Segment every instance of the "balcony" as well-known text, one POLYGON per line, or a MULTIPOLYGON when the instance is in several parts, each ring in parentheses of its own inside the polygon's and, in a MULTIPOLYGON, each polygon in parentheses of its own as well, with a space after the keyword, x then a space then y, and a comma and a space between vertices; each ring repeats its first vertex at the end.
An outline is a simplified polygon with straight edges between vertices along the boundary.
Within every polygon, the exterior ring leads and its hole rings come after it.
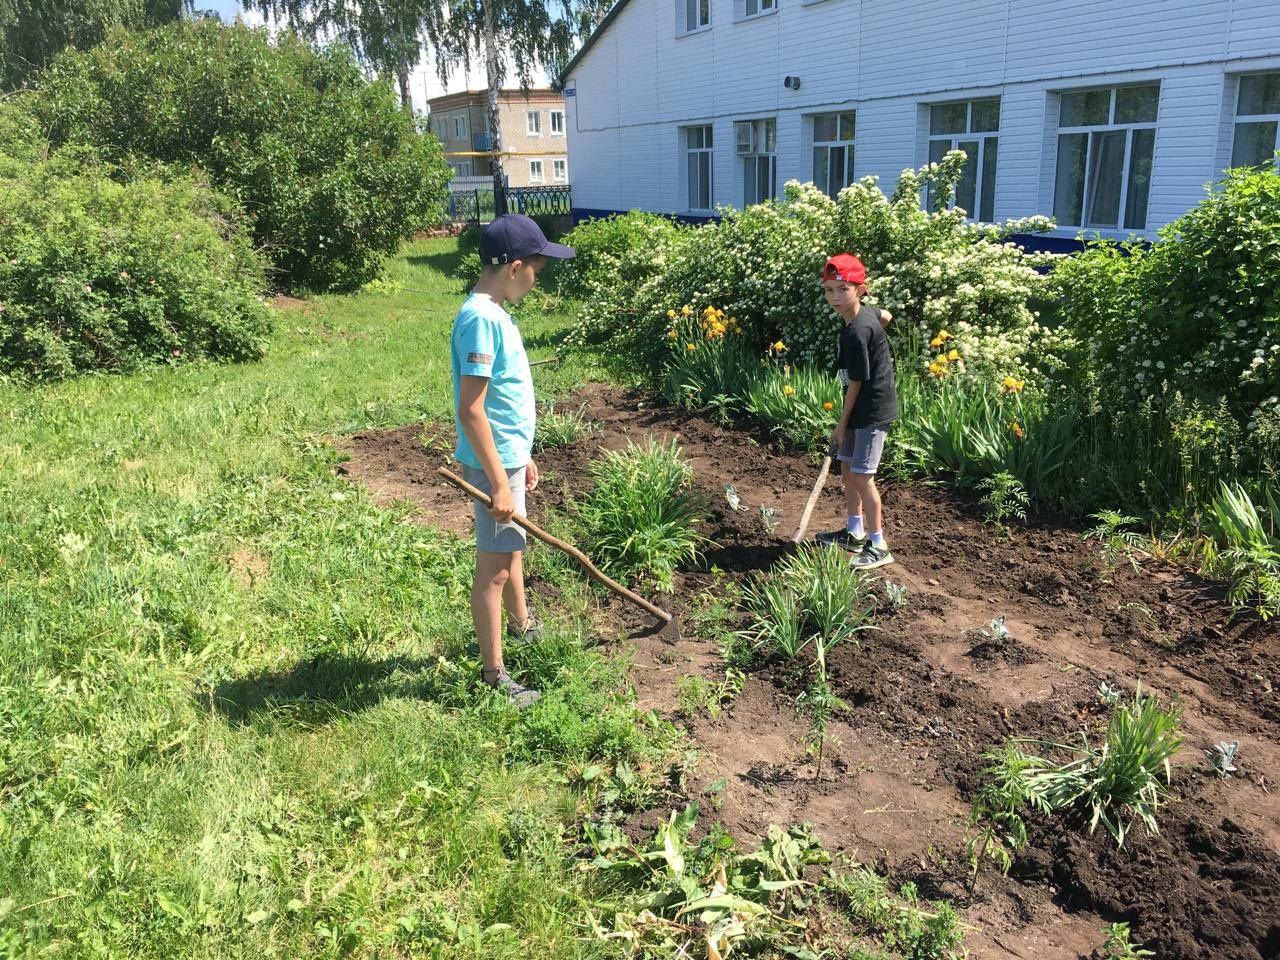
POLYGON ((487 130, 482 132, 473 132, 471 139, 471 149, 476 152, 489 152, 492 148, 490 135, 487 130))

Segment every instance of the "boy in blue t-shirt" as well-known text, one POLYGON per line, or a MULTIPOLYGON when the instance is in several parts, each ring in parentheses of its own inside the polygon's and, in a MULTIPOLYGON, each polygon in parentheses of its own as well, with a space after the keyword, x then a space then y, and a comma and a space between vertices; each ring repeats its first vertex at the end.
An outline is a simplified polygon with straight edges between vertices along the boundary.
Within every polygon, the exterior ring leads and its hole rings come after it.
POLYGON ((522 555, 525 545, 525 531, 511 520, 514 513, 525 513, 525 493, 536 488, 539 473, 531 457, 536 415, 533 384, 522 337, 503 304, 518 302, 532 289, 548 258, 571 259, 574 249, 549 242, 534 221, 522 215, 506 215, 493 221, 480 236, 481 277, 455 317, 451 335, 451 362, 458 444, 455 455, 462 465, 465 479, 491 496, 491 508, 474 503, 477 545, 476 572, 471 595, 471 609, 482 660, 482 680, 505 693, 521 710, 539 700, 540 694, 517 683, 506 672, 502 652, 503 607, 509 619, 508 633, 523 638, 533 629, 524 594, 522 555))

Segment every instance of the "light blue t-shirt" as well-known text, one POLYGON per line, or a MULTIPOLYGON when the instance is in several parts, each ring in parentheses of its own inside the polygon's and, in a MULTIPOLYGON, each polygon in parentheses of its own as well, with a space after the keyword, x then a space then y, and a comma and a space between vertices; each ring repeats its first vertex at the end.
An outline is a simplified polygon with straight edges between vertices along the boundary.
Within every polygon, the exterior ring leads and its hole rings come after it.
POLYGON ((483 468, 463 430, 457 411, 462 376, 477 376, 489 379, 484 405, 498 453, 505 468, 516 469, 529 463, 533 443, 536 415, 534 392, 530 369, 521 334, 509 314, 487 295, 474 293, 463 303, 454 321, 451 336, 451 360, 455 410, 455 423, 458 439, 455 456, 461 463, 479 469, 483 468))

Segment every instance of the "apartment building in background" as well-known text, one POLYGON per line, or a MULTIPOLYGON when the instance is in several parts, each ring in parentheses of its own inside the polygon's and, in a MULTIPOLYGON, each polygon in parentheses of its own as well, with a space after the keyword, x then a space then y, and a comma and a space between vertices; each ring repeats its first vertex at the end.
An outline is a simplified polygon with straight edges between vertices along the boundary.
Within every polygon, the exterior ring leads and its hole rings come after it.
MULTIPOLYGON (((566 186, 569 181, 564 95, 548 89, 503 89, 498 98, 504 169, 509 187, 566 186)), ((491 177, 493 151, 487 123, 487 94, 484 89, 445 95, 428 101, 431 129, 442 142, 446 158, 459 178, 491 177)))

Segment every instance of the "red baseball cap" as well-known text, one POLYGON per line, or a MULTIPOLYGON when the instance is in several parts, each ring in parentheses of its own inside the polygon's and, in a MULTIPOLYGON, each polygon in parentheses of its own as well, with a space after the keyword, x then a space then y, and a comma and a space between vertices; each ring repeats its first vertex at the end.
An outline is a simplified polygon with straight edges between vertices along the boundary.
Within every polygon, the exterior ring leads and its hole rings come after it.
POLYGON ((827 260, 822 272, 823 280, 834 280, 861 285, 866 282, 866 269, 863 263, 855 256, 846 253, 842 253, 831 257, 827 260))

